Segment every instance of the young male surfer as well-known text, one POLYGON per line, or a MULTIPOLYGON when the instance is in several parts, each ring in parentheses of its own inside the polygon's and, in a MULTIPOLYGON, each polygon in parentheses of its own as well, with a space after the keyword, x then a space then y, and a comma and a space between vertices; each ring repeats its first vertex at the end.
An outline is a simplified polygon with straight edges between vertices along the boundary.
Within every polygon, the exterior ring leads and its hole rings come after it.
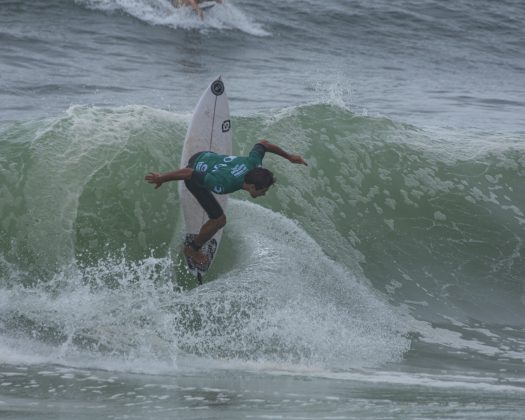
POLYGON ((241 189, 247 191, 254 198, 265 195, 269 188, 276 180, 270 170, 261 167, 265 152, 276 154, 295 164, 302 164, 307 166, 307 162, 300 156, 288 153, 278 146, 273 144, 266 140, 260 140, 252 149, 247 157, 221 155, 213 152, 207 151, 197 153, 190 158, 187 167, 163 174, 151 172, 144 177, 146 181, 155 185, 155 189, 159 188, 163 183, 170 181, 184 181, 188 189, 207 213, 209 219, 201 228, 199 233, 189 244, 185 245, 184 252, 186 256, 192 259, 198 264, 206 264, 209 260, 207 256, 199 252, 202 246, 215 235, 217 231, 225 226, 226 220, 223 210, 211 192, 221 194, 228 194, 241 189))
MULTIPOLYGON (((188 6, 192 7, 193 9, 198 15, 201 20, 203 20, 203 13, 202 9, 199 5, 199 3, 201 3, 205 0, 171 0, 173 5, 173 6, 177 7, 188 6)), ((213 0, 217 3, 222 4, 224 0, 213 0)))

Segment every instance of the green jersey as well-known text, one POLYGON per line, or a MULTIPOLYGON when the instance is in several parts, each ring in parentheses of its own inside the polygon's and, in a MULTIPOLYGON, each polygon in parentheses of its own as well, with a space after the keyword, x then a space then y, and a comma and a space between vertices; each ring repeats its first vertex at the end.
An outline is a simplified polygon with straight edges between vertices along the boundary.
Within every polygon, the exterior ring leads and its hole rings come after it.
POLYGON ((244 181, 244 176, 252 169, 262 166, 262 162, 265 152, 264 146, 260 144, 256 144, 247 157, 237 156, 228 156, 219 154, 212 152, 203 152, 194 160, 192 168, 201 174, 200 178, 204 186, 211 191, 217 194, 226 194, 234 192, 242 188, 244 181))

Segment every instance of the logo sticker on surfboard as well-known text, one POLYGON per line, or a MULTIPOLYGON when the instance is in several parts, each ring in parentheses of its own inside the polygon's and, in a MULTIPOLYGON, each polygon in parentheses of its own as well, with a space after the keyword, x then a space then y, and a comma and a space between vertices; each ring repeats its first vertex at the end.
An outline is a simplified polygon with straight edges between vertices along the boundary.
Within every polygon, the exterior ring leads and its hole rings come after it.
POLYGON ((219 96, 223 94, 224 92, 224 85, 222 81, 220 80, 216 80, 212 83, 211 88, 211 90, 214 95, 219 96))
POLYGON ((231 127, 231 123, 230 120, 225 120, 222 124, 222 132, 224 133, 229 131, 231 127))

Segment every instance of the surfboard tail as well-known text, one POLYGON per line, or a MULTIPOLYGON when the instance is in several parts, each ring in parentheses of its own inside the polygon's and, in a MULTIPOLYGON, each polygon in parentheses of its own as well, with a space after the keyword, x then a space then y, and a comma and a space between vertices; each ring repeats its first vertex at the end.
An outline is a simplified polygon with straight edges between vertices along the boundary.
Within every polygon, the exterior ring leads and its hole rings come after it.
MULTIPOLYGON (((199 264, 194 261, 191 257, 185 256, 186 261, 190 272, 196 277, 200 284, 202 284, 202 276, 207 272, 210 267, 217 249, 218 243, 215 238, 213 238, 203 245, 200 252, 208 257, 208 262, 204 264, 199 264)), ((186 246, 190 244, 198 234, 188 234, 185 236, 184 245, 186 246)))

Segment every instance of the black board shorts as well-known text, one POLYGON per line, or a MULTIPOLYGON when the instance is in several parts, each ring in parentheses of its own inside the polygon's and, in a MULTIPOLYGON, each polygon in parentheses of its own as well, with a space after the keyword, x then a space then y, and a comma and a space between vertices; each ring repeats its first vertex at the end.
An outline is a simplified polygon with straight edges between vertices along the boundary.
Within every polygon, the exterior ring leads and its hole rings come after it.
MULTIPOLYGON (((190 179, 184 181, 186 186, 205 211, 210 219, 216 219, 222 216, 224 213, 222 208, 212 193, 204 185, 204 180, 205 174, 194 170, 190 179)), ((189 160, 187 167, 192 169, 196 158, 203 152, 198 152, 192 156, 189 160)))

